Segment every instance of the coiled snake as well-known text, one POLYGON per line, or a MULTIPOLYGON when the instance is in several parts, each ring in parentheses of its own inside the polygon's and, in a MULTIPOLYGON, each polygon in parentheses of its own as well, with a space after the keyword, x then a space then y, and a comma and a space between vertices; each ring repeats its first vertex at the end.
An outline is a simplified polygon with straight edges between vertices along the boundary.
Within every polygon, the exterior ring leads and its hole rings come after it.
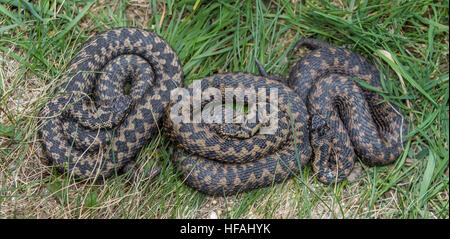
MULTIPOLYGON (((268 89, 261 95, 270 96, 270 89, 277 89, 277 102, 257 101, 264 104, 257 108, 267 110, 275 104, 276 111, 267 116, 277 124, 272 134, 259 134, 267 124, 253 123, 230 124, 174 122, 171 113, 180 113, 175 108, 177 101, 170 101, 171 91, 183 83, 183 72, 177 55, 165 41, 151 32, 133 28, 118 28, 100 34, 90 39, 71 62, 60 95, 46 104, 41 111, 41 127, 38 131, 43 143, 43 150, 51 161, 60 168, 81 177, 108 177, 117 170, 130 163, 140 149, 158 128, 158 122, 164 117, 164 130, 175 143, 174 161, 187 184, 205 193, 215 195, 232 194, 270 185, 298 173, 301 167, 307 164, 314 152, 313 167, 321 181, 327 183, 344 179, 350 172, 357 155, 370 165, 379 165, 389 163, 396 159, 402 150, 402 136, 406 131, 401 117, 395 108, 386 103, 377 104, 383 98, 376 93, 363 88, 351 78, 359 78, 381 90, 378 71, 362 57, 346 49, 332 47, 324 43, 309 39, 300 41, 297 47, 304 45, 314 50, 296 65, 289 78, 290 88, 278 80, 267 76, 258 76, 248 73, 223 73, 201 79, 201 90, 207 92, 209 88, 218 89, 218 93, 226 95, 228 88, 257 92, 261 89, 268 89), (130 87, 128 94, 124 88, 128 83, 130 87)), ((200 101, 202 108, 212 101, 207 96, 200 101)), ((193 84, 185 88, 189 95, 194 95, 193 84)), ((245 104, 245 100, 241 101, 236 96, 235 101, 245 104)), ((189 115, 194 114, 193 110, 187 110, 189 115)), ((261 121, 260 115, 254 117, 261 121)))
MULTIPOLYGON (((379 71, 363 57, 347 49, 332 46, 314 39, 305 39, 298 42, 294 51, 303 45, 314 50, 296 64, 289 77, 289 84, 301 99, 291 95, 290 90, 281 83, 246 73, 228 73, 215 75, 201 80, 203 90, 209 87, 221 89, 225 87, 251 89, 276 87, 282 93, 280 99, 280 112, 277 116, 280 122, 293 123, 294 127, 284 129, 290 132, 283 131, 283 136, 290 135, 285 142, 281 136, 275 135, 279 140, 276 144, 269 140, 257 141, 262 138, 245 139, 248 144, 238 138, 220 138, 222 134, 214 128, 205 124, 185 123, 173 123, 170 119, 165 121, 167 132, 178 145, 175 160, 187 184, 205 193, 216 195, 231 194, 269 185, 282 180, 294 174, 309 161, 309 156, 313 155, 312 165, 314 171, 321 182, 328 184, 335 181, 340 182, 349 175, 358 156, 368 165, 383 165, 391 163, 397 159, 403 148, 406 126, 396 107, 384 101, 380 94, 362 87, 354 78, 358 78, 375 88, 382 91, 379 71), (308 112, 304 110, 305 105, 306 101, 308 112), (313 154, 310 152, 312 146, 313 154)), ((192 95, 193 85, 187 86, 192 95)), ((266 74, 261 66, 259 71, 266 74)), ((279 127, 286 126, 280 123, 279 127)), ((168 108, 173 106, 173 101, 168 108)))
POLYGON ((97 35, 88 40, 76 56, 70 63, 60 95, 46 104, 40 112, 42 125, 38 133, 42 139, 43 149, 49 160, 55 164, 59 169, 72 173, 78 177, 98 178, 109 176, 129 163, 157 129, 161 117, 169 100, 171 90, 181 85, 183 81, 183 72, 177 55, 165 41, 153 33, 144 30, 132 28, 118 28, 97 35), (131 86, 126 95, 124 88, 128 82, 131 86))
POLYGON ((402 116, 396 107, 387 102, 383 102, 383 97, 376 92, 363 87, 355 79, 361 80, 380 91, 383 91, 380 79, 380 72, 362 56, 344 48, 331 46, 326 43, 313 39, 303 39, 296 44, 293 51, 305 46, 311 49, 310 53, 297 62, 289 77, 289 84, 298 94, 307 105, 309 114, 311 118, 310 132, 311 136, 311 144, 314 154, 312 165, 320 181, 328 184, 334 181, 340 182, 350 174, 357 156, 365 163, 369 165, 385 165, 394 162, 403 150, 406 132, 406 126, 402 116))
MULTIPOLYGON (((259 133, 261 128, 248 138, 243 139, 234 135, 234 131, 223 132, 224 127, 217 128, 214 124, 189 122, 174 122, 174 118, 182 107, 177 107, 171 116, 171 108, 175 106, 178 101, 172 101, 169 105, 167 111, 168 119, 164 121, 166 131, 176 143, 177 147, 175 153, 174 160, 186 183, 198 190, 211 195, 228 195, 270 185, 298 173, 300 168, 307 164, 311 156, 307 126, 308 118, 306 106, 297 94, 283 83, 264 77, 258 76, 248 73, 225 73, 214 75, 200 80, 202 93, 209 88, 220 89, 220 96, 226 95, 226 89, 241 89, 241 93, 247 90, 246 97, 250 98, 264 88, 262 95, 270 100, 270 89, 275 89, 278 93, 277 101, 278 111, 269 115, 270 119, 279 121, 275 132, 264 134, 259 133)), ((273 105, 273 101, 266 102, 263 97, 258 99, 258 110, 265 109, 269 112, 268 106, 273 105)), ((235 97, 235 103, 246 104, 245 97, 235 97)), ((209 104, 210 97, 202 95, 202 105, 209 104)), ((190 96, 194 91, 194 83, 186 87, 190 96)), ((219 97, 218 102, 221 105, 223 98, 219 97)))

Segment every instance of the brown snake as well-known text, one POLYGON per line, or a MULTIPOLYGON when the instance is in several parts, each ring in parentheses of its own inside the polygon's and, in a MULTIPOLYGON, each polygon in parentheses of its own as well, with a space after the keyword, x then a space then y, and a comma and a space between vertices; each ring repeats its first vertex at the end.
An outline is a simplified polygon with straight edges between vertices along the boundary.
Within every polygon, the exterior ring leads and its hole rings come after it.
MULTIPOLYGON (((395 161, 402 151, 406 127, 401 116, 395 107, 386 102, 380 103, 383 99, 378 93, 364 88, 353 78, 357 78, 382 91, 378 70, 365 59, 353 52, 312 39, 306 39, 299 42, 296 47, 306 46, 313 51, 299 61, 291 72, 289 78, 290 88, 282 82, 269 78, 246 73, 223 73, 201 79, 201 90, 213 87, 224 93, 226 88, 253 90, 266 89, 278 89, 278 112, 270 116, 279 123, 273 134, 263 134, 259 132, 263 124, 252 124, 248 127, 234 124, 174 123, 170 117, 170 112, 176 101, 169 101, 171 91, 183 83, 183 72, 177 55, 165 41, 151 32, 133 28, 118 28, 100 34, 90 39, 71 62, 60 95, 46 104, 41 111, 42 123, 39 134, 43 141, 43 149, 50 160, 62 170, 66 170, 80 177, 107 177, 131 162, 141 148, 158 129, 158 122, 164 117, 164 129, 176 145, 173 160, 187 184, 205 193, 215 195, 228 195, 274 184, 294 175, 313 158, 313 168, 321 182, 343 181, 351 171, 357 156, 370 165, 384 165, 395 161), (123 90, 126 84, 131 84, 128 94, 123 90)), ((185 88, 192 94, 193 88, 191 84, 185 88)), ((207 98, 202 105, 209 103, 207 98)))
POLYGON ((351 172, 357 156, 365 163, 371 166, 378 165, 384 165, 394 162, 402 152, 406 133, 406 126, 402 116, 397 108, 384 100, 382 96, 376 92, 363 87, 356 79, 363 81, 380 91, 383 91, 380 79, 380 72, 369 62, 361 56, 345 48, 331 46, 326 43, 313 39, 302 39, 295 45, 294 51, 305 45, 313 51, 297 62, 289 77, 289 84, 306 103, 311 120, 310 128, 311 140, 314 156, 312 163, 313 168, 317 175, 319 180, 327 184, 336 181, 340 182, 348 176, 351 172))
POLYGON ((64 80, 65 85, 60 90, 59 96, 48 102, 40 112, 42 125, 39 132, 43 145, 43 149, 49 160, 53 163, 62 171, 66 171, 78 177, 96 178, 109 176, 121 169, 132 161, 140 149, 158 129, 158 124, 169 101, 170 91, 183 83, 183 72, 177 55, 173 50, 162 38, 148 31, 134 28, 117 28, 97 35, 88 40, 68 66, 68 73, 64 80), (130 84, 129 94, 125 94, 124 90, 126 83, 130 84))

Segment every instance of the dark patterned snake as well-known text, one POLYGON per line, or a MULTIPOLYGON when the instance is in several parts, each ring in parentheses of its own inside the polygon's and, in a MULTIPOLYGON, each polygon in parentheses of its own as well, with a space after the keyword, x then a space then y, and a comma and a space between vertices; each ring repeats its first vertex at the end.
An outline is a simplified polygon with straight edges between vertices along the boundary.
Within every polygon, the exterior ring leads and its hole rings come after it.
MULTIPOLYGON (((341 181, 349 175, 358 156, 368 165, 383 165, 391 163, 396 160, 402 151, 406 129, 403 119, 397 108, 383 101, 381 95, 360 85, 355 79, 359 79, 382 91, 379 71, 363 57, 345 48, 334 47, 314 39, 305 39, 298 42, 293 51, 304 45, 313 51, 300 60, 290 73, 289 84, 298 93, 296 97, 283 84, 264 77, 260 77, 247 73, 228 73, 215 75, 200 80, 202 90, 212 87, 220 89, 226 87, 248 89, 269 88, 275 87, 280 91, 278 120, 282 129, 282 134, 271 135, 274 139, 270 141, 269 136, 255 135, 247 139, 224 137, 214 125, 201 123, 174 123, 169 119, 165 121, 166 130, 178 146, 175 155, 175 160, 187 185, 205 193, 215 195, 228 195, 270 185, 295 174, 309 161, 309 156, 313 155, 313 169, 320 181, 327 184, 341 181), (305 103, 306 102, 308 114, 304 109, 305 103), (291 129, 285 125, 294 124, 291 129)), ((192 95, 193 85, 187 87, 192 95)), ((175 103, 170 102, 168 111, 175 103)), ((266 76, 265 72, 260 66, 260 71, 266 76)))
POLYGON ((49 160, 61 170, 72 173, 75 177, 100 178, 108 177, 130 163, 144 144, 151 138, 158 128, 158 124, 169 101, 170 91, 180 86, 183 81, 183 72, 177 55, 173 50, 163 39, 148 31, 132 28, 118 28, 96 35, 86 42, 80 51, 70 63, 63 85, 59 90, 60 95, 46 104, 40 112, 42 125, 39 132, 43 145, 43 149, 49 160), (127 84, 130 85, 128 95, 124 90, 127 84))
MULTIPOLYGON (((313 158, 313 168, 321 182, 329 183, 342 180, 350 173, 357 156, 370 165, 382 165, 393 162, 401 153, 403 144, 402 137, 406 132, 404 123, 396 108, 387 103, 378 103, 384 99, 378 94, 362 87, 352 78, 358 78, 382 91, 378 71, 362 57, 348 50, 310 39, 300 41, 295 48, 305 45, 314 50, 296 64, 289 77, 290 88, 277 77, 270 77, 261 69, 263 76, 246 73, 228 73, 218 74, 199 80, 203 94, 212 88, 219 90, 202 95, 200 111, 196 112, 191 108, 189 100, 176 109, 178 101, 171 99, 171 92, 183 83, 183 72, 176 53, 163 39, 148 31, 132 28, 118 28, 100 34, 90 39, 71 62, 59 95, 45 105, 41 111, 41 126, 39 133, 43 143, 43 149, 49 160, 61 169, 78 177, 105 178, 132 162, 137 153, 159 128, 158 124, 163 118, 165 132, 176 144, 173 160, 186 183, 198 190, 210 195, 228 195, 274 184, 294 175, 313 158), (252 115, 257 122, 229 123, 173 121, 173 114, 185 113, 194 119, 196 114, 203 114, 207 104, 224 104, 223 98, 211 100, 212 95, 217 94, 227 96, 227 89, 234 89, 235 104, 249 104, 250 95, 240 98, 237 89, 247 92, 258 92, 258 103, 255 107, 248 105, 249 111, 264 109, 269 112, 268 116, 252 115), (276 122, 271 134, 260 133, 269 126, 269 122, 276 122), (271 101, 271 89, 277 89, 277 102, 271 101), (260 89, 267 90, 259 94, 260 89), (273 106, 277 111, 271 112, 273 106)), ((191 96, 195 94, 195 86, 191 84, 183 89, 191 96)), ((233 109, 234 117, 239 114, 233 109)))
MULTIPOLYGON (((277 103, 278 111, 268 116, 278 122, 275 132, 264 134, 256 133, 247 138, 236 137, 236 131, 228 131, 224 136, 224 127, 217 128, 215 124, 187 122, 174 122, 173 118, 182 112, 182 107, 175 107, 172 117, 172 108, 180 101, 172 101, 167 110, 168 119, 164 121, 166 131, 176 143, 177 147, 175 153, 174 160, 186 183, 190 186, 204 193, 214 195, 228 195, 270 185, 283 180, 290 176, 298 174, 300 168, 307 164, 311 156, 311 152, 307 127, 308 117, 306 106, 297 94, 283 83, 264 77, 258 76, 248 73, 223 73, 201 79, 201 91, 206 92, 208 88, 220 89, 221 95, 227 97, 226 88, 246 90, 250 92, 245 96, 251 96, 263 88, 266 99, 270 99, 270 89, 274 89, 278 92, 277 103)), ((258 110, 263 109, 270 113, 270 107, 275 102, 265 100, 258 97, 258 110)), ((245 97, 235 97, 235 103, 246 104, 245 97)), ((214 101, 209 102, 210 98, 202 95, 202 105, 213 103, 214 101)), ((194 94, 194 83, 186 87, 190 95, 194 94)), ((218 104, 222 104, 223 98, 216 99, 218 104)))
POLYGON ((361 80, 380 91, 383 91, 380 79, 380 72, 362 56, 344 48, 331 46, 326 43, 313 39, 302 39, 295 45, 293 52, 303 46, 313 50, 298 62, 290 73, 289 84, 306 103, 311 120, 310 130, 312 147, 314 155, 312 165, 320 181, 327 184, 334 181, 339 182, 346 178, 351 172, 357 156, 365 163, 372 166, 377 165, 384 165, 394 162, 402 152, 406 133, 406 125, 397 108, 384 100, 382 96, 376 92, 363 87, 355 79, 361 80))

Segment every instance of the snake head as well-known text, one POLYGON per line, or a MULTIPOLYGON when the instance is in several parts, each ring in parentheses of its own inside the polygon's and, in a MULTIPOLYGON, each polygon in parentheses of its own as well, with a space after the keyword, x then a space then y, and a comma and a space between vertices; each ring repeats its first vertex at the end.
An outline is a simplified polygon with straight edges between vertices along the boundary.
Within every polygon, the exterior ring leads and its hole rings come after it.
POLYGON ((90 124, 89 128, 93 129, 102 128, 112 128, 120 124, 122 121, 128 114, 131 107, 131 97, 123 95, 111 100, 109 104, 107 103, 99 106, 95 112, 97 117, 91 117, 90 124))
POLYGON ((226 138, 228 138, 239 137, 239 136, 241 132, 241 127, 237 124, 230 123, 227 123, 220 125, 217 129, 218 134, 226 138))
POLYGON ((269 125, 269 122, 262 122, 258 123, 254 122, 254 123, 246 121, 247 122, 241 123, 226 123, 222 124, 215 128, 217 133, 220 135, 225 138, 229 138, 246 139, 253 137, 260 129, 261 127, 265 127, 269 125))
POLYGON ((313 144, 314 147, 319 147, 323 141, 332 139, 330 137, 329 131, 330 129, 328 126, 327 122, 320 116, 316 114, 312 116, 311 121, 311 126, 310 130, 311 134, 311 140, 313 144))
POLYGON ((312 116, 311 123, 311 132, 316 132, 319 136, 323 136, 325 133, 325 131, 329 129, 329 128, 325 120, 320 116, 316 114, 312 116))

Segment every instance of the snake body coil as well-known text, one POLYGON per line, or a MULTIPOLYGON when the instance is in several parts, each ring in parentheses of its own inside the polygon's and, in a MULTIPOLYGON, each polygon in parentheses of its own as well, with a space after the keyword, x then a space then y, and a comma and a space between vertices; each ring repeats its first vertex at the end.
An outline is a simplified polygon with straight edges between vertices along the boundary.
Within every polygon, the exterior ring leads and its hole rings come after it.
POLYGON ((132 28, 118 28, 96 35, 86 42, 80 51, 70 63, 64 85, 61 90, 61 95, 47 103, 40 112, 42 126, 39 130, 39 134, 43 141, 43 149, 49 160, 62 170, 66 170, 78 177, 107 177, 130 162, 155 131, 170 97, 170 91, 181 85, 183 78, 183 73, 178 57, 171 47, 163 39, 148 31, 132 28), (128 95, 124 90, 127 83, 131 85, 128 95))
MULTIPOLYGON (((274 134, 264 134, 258 133, 247 139, 243 139, 236 137, 223 137, 216 129, 215 125, 206 123, 174 122, 170 117, 164 121, 166 131, 178 146, 174 156, 174 160, 186 183, 198 190, 211 195, 229 195, 271 185, 298 173, 301 167, 308 163, 311 153, 307 128, 308 118, 306 107, 297 94, 287 86, 277 81, 247 73, 224 73, 201 79, 201 88, 203 92, 209 88, 222 89, 243 89, 257 92, 261 89, 266 89, 268 94, 270 89, 276 89, 278 93, 278 111, 269 118, 278 120, 278 125, 274 134)), ((192 96, 193 90, 193 83, 186 88, 192 96)), ((170 102, 168 112, 174 107, 176 102, 170 102)), ((245 104, 245 102, 236 99, 237 103, 245 104)), ((208 99, 201 99, 207 102, 208 99)))
POLYGON ((293 51, 304 45, 313 50, 296 64, 289 77, 289 84, 300 96, 308 106, 308 111, 311 118, 310 132, 311 136, 311 144, 314 154, 312 165, 320 181, 327 183, 335 181, 340 182, 350 174, 357 156, 365 163, 369 165, 385 165, 394 162, 403 150, 404 138, 406 127, 401 114, 395 106, 383 101, 383 97, 374 91, 363 87, 355 79, 361 80, 380 91, 383 91, 380 79, 380 72, 363 57, 345 48, 333 47, 323 42, 313 39, 305 39, 298 42, 293 51))

